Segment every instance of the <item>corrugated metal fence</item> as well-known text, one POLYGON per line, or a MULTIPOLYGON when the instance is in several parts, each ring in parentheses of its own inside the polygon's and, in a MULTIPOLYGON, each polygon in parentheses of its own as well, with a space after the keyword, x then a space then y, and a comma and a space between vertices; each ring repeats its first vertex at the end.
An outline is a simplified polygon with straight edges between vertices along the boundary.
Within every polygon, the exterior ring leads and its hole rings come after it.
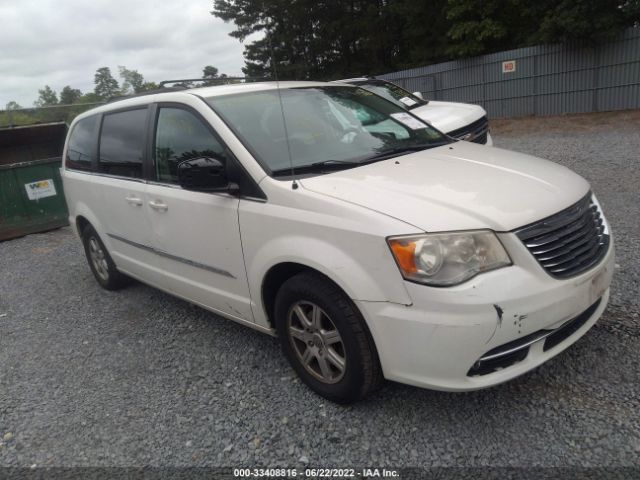
POLYGON ((616 39, 592 48, 560 45, 547 45, 528 47, 457 61, 453 61, 386 74, 378 77, 390 80, 412 91, 420 91, 427 99, 474 103, 482 105, 491 117, 512 117, 530 115, 547 115, 640 108, 640 28, 629 28, 616 39))

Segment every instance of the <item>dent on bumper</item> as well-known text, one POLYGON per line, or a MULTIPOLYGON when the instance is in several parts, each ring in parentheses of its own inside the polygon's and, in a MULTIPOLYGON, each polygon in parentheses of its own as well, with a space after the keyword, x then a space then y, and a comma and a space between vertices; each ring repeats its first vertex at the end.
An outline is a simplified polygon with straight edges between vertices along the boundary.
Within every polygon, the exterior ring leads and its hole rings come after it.
POLYGON ((612 247, 598 267, 570 280, 558 281, 545 275, 537 276, 515 266, 478 276, 476 280, 451 289, 435 289, 407 282, 407 288, 414 302, 410 307, 384 302, 357 302, 367 321, 377 347, 385 378, 421 387, 451 391, 473 390, 492 386, 512 379, 540 365, 573 344, 591 328, 606 308, 614 265, 614 252, 612 247), (485 354, 495 348, 543 329, 554 330, 585 311, 598 300, 602 299, 591 316, 573 334, 545 352, 543 339, 528 346, 527 357, 510 366, 486 375, 468 376, 469 369, 485 354))

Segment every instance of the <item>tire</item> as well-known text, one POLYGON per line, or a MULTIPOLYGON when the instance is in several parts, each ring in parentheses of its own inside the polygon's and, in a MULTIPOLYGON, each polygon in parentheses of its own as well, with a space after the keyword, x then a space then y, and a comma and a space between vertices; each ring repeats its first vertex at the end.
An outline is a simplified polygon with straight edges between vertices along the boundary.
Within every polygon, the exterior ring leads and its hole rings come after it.
POLYGON ((131 283, 131 279, 117 270, 116 266, 99 236, 95 230, 91 225, 87 225, 82 233, 82 240, 87 260, 93 274, 98 283, 104 288, 108 290, 116 290, 124 287, 131 283))
POLYGON ((380 387, 384 381, 376 349, 373 340, 359 311, 343 291, 321 274, 310 272, 304 272, 291 277, 278 290, 275 305, 275 323, 283 353, 299 376, 310 388, 323 397, 338 403, 350 403, 363 398, 380 387))

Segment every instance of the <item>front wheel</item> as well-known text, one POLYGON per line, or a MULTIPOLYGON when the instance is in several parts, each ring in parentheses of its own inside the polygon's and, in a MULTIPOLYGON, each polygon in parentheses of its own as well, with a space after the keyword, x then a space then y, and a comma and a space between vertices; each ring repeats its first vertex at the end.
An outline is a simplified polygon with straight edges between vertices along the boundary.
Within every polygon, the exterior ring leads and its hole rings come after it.
POLYGON ((363 318, 351 300, 334 284, 320 274, 305 272, 292 277, 283 284, 276 297, 275 318, 282 349, 285 355, 302 380, 316 392, 326 398, 339 403, 348 403, 363 398, 382 384, 383 378, 376 350, 363 318))

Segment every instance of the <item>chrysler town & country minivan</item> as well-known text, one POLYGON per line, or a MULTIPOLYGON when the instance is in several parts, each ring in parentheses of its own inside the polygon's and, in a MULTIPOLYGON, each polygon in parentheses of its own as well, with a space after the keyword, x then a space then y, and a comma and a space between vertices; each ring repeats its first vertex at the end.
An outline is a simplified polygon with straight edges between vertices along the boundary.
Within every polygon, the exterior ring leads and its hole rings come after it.
POLYGON ((614 262, 613 239, 599 202, 585 179, 554 163, 523 154, 452 139, 392 102, 356 86, 310 82, 274 82, 217 86, 146 95, 114 102, 79 115, 72 123, 64 151, 63 181, 72 224, 82 239, 90 268, 99 284, 106 289, 118 289, 134 278, 242 324, 279 337, 284 354, 303 381, 319 394, 338 402, 351 402, 378 388, 384 378, 421 387, 453 391, 473 390, 499 384, 531 370, 567 348, 590 329, 607 305, 614 262))

